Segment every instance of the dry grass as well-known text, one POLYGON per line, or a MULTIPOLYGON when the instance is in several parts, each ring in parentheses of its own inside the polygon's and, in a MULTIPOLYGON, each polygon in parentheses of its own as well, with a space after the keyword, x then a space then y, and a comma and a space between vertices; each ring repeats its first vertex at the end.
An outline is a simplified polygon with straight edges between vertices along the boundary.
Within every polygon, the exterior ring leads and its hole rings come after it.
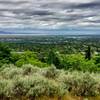
MULTIPOLYGON (((39 98, 36 98, 35 100, 100 100, 100 97, 87 97, 89 98, 83 97, 79 97, 75 96, 65 95, 66 96, 59 98, 61 97, 48 97, 44 96, 39 98)), ((23 100, 24 100, 24 99, 23 98, 23 100)), ((33 100, 34 100, 34 99, 33 99, 33 100)))
POLYGON ((66 94, 68 95, 66 95, 62 97, 55 97, 57 96, 53 97, 49 97, 45 96, 37 97, 33 98, 35 97, 31 98, 23 97, 23 96, 18 98, 14 97, 16 98, 9 98, 11 99, 7 98, 0 98, 0 100, 100 100, 100 96, 96 97, 86 97, 88 98, 84 97, 73 96, 66 94))

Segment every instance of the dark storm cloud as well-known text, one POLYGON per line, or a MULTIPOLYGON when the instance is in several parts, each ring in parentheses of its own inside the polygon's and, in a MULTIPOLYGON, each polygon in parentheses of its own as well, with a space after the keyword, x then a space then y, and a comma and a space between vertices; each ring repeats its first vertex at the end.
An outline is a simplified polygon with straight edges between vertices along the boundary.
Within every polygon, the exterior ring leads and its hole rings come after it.
POLYGON ((26 15, 27 16, 32 16, 36 15, 40 16, 53 15, 53 12, 51 12, 47 10, 29 10, 21 9, 20 11, 18 10, 14 11, 16 10, 11 11, 16 14, 21 14, 22 13, 26 15))
POLYGON ((100 2, 92 2, 90 3, 80 4, 75 6, 75 8, 82 9, 80 8, 85 8, 85 9, 89 8, 93 9, 96 8, 100 8, 100 2))
POLYGON ((57 1, 51 0, 0 0, 0 27, 8 27, 8 25, 12 27, 41 27, 39 28, 44 27, 56 28, 64 26, 100 26, 100 13, 99 15, 100 9, 100 1, 98 0, 68 0, 55 0, 57 1))
POLYGON ((59 3, 61 2, 57 3, 58 2, 51 3, 47 4, 49 3, 45 4, 44 4, 41 6, 47 9, 48 8, 55 8, 65 10, 70 9, 72 11, 74 9, 84 9, 82 8, 86 9, 90 9, 88 8, 93 9, 99 8, 98 9, 100 8, 100 1, 96 1, 96 2, 82 3, 69 3, 67 2, 63 3, 64 2, 59 3))
POLYGON ((4 5, 7 4, 5 5, 9 4, 12 5, 13 4, 18 5, 26 3, 29 3, 26 1, 14 1, 16 2, 12 1, 0 1, 0 4, 4 5))

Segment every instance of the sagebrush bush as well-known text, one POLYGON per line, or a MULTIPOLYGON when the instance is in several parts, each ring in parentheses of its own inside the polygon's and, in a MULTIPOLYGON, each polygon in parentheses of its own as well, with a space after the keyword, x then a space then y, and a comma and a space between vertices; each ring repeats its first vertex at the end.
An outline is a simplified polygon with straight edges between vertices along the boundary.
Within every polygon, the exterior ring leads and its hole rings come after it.
POLYGON ((45 95, 48 96, 60 96, 64 95, 65 91, 63 86, 61 85, 63 84, 60 84, 54 81, 55 80, 50 80, 43 77, 36 77, 33 84, 32 84, 30 89, 27 95, 30 96, 34 96, 32 97, 37 96, 37 97, 45 95))
POLYGON ((91 74, 87 72, 88 73, 78 72, 69 72, 65 75, 66 74, 61 74, 60 78, 59 76, 59 81, 64 83, 65 84, 67 89, 68 89, 68 91, 75 95, 80 96, 91 96, 89 95, 94 96, 95 96, 100 94, 100 91, 98 89, 99 82, 97 80, 96 81, 92 75, 91 77, 91 74))
POLYGON ((27 95, 27 97, 37 97, 45 95, 48 96, 53 96, 55 95, 60 96, 64 95, 65 91, 63 86, 61 86, 63 85, 56 82, 53 80, 46 79, 45 77, 38 75, 39 76, 35 75, 37 76, 29 76, 18 78, 14 81, 14 84, 12 89, 14 97, 15 96, 20 96, 24 95, 23 96, 27 95))
POLYGON ((12 90, 13 84, 12 80, 7 80, 4 79, 0 80, 0 98, 3 97, 11 97, 13 92, 12 90))
POLYGON ((20 97, 22 96, 30 98, 38 97, 43 96, 56 96, 60 97, 67 93, 69 93, 73 95, 82 96, 95 96, 100 95, 100 74, 98 73, 83 72, 75 71, 69 71, 59 70, 54 67, 54 66, 46 68, 41 68, 35 67, 31 65, 24 65, 20 68, 17 67, 13 65, 5 65, 0 71, 0 98, 3 97, 8 97, 6 98, 15 97, 20 97), (5 67, 6 66, 8 67, 5 67))
POLYGON ((8 67, 12 68, 16 68, 16 66, 12 64, 4 64, 1 68, 0 66, 0 71, 4 70, 6 68, 10 68, 8 67))
POLYGON ((25 96, 27 93, 30 87, 30 83, 27 77, 16 77, 15 80, 13 80, 14 83, 12 88, 13 94, 13 95, 17 97, 20 96, 25 96))
POLYGON ((45 69, 44 68, 44 72, 43 75, 48 78, 53 78, 53 79, 58 77, 60 73, 60 70, 56 69, 56 67, 52 65, 52 66, 45 69))
POLYGON ((3 69, 0 74, 5 78, 8 79, 10 79, 22 74, 23 70, 21 68, 13 67, 10 67, 3 69))
POLYGON ((27 75, 39 72, 40 70, 41 69, 35 66, 29 65, 31 64, 27 64, 22 66, 24 76, 25 75, 27 75))

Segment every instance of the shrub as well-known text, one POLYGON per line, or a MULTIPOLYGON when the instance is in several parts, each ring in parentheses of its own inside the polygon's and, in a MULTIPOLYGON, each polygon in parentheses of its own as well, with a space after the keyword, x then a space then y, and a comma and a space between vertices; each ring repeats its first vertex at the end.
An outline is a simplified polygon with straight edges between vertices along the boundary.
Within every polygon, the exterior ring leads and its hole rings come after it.
POLYGON ((11 97, 13 92, 12 89, 13 84, 11 80, 7 80, 4 79, 0 80, 0 98, 7 97, 11 97))
POLYGON ((28 77, 16 77, 14 81, 13 79, 13 85, 12 89, 13 93, 12 95, 17 97, 24 96, 25 96, 28 91, 30 87, 29 80, 28 82, 28 77))
POLYGON ((16 68, 16 66, 12 64, 5 64, 0 68, 0 72, 1 71, 7 68, 16 68))
POLYGON ((89 95, 94 96, 99 95, 100 93, 97 87, 95 86, 98 84, 99 84, 90 73, 75 72, 69 72, 65 75, 60 74, 62 75, 59 77, 59 81, 64 83, 65 84, 67 89, 68 89, 68 91, 75 95, 80 96, 91 96, 89 95))
POLYGON ((57 69, 56 68, 55 66, 51 66, 51 67, 46 68, 44 71, 43 75, 48 78, 53 78, 53 79, 58 77, 60 73, 61 72, 57 69))
POLYGON ((31 86, 31 87, 27 95, 30 97, 36 97, 45 96, 43 95, 48 96, 63 96, 65 92, 64 87, 60 84, 54 81, 55 80, 50 80, 43 77, 37 77, 39 78, 36 77, 32 85, 31 86))
POLYGON ((19 78, 19 77, 14 80, 13 89, 12 87, 13 95, 14 96, 18 97, 21 96, 26 96, 30 98, 31 97, 37 97, 45 95, 46 96, 56 96, 54 95, 61 96, 65 94, 64 86, 63 88, 62 84, 60 84, 56 82, 53 80, 46 79, 45 77, 41 76, 37 75, 39 76, 28 76, 19 78))
POLYGON ((73 95, 82 96, 95 96, 100 95, 100 74, 98 73, 83 72, 75 71, 69 71, 59 70, 54 67, 54 66, 46 68, 41 68, 35 67, 31 65, 24 65, 20 68, 17 67, 13 65, 6 65, 4 66, 3 66, 0 72, 0 96, 3 97, 8 97, 6 98, 14 97, 19 98, 17 97, 22 97, 22 96, 34 99, 35 97, 46 96, 56 96, 60 97, 64 95, 64 94, 69 92, 70 93, 73 95))
POLYGON ((30 74, 36 73, 41 70, 40 69, 40 68, 34 66, 29 64, 24 65, 22 67, 24 76, 25 75, 29 75, 30 74))
POLYGON ((24 71, 20 68, 18 68, 12 65, 10 65, 6 67, 6 66, 3 67, 1 73, 1 74, 3 77, 3 78, 7 79, 11 79, 17 76, 22 74, 23 72, 24 71))

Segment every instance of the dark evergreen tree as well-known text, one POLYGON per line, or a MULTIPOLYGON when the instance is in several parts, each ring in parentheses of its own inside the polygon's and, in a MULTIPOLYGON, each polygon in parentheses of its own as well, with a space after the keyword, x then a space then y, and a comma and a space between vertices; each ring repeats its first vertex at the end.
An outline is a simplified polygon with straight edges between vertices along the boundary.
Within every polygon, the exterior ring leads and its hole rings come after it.
POLYGON ((11 50, 8 46, 4 44, 0 44, 0 60, 5 59, 9 60, 11 55, 11 50))
POLYGON ((91 47, 89 45, 87 49, 85 52, 85 59, 91 60, 91 47))
POLYGON ((7 45, 0 43, 0 68, 3 64, 7 64, 10 63, 11 59, 10 60, 11 54, 11 50, 7 45))
POLYGON ((57 53, 52 50, 51 49, 48 55, 48 61, 47 59, 48 64, 53 64, 57 67, 55 68, 59 68, 60 64, 60 60, 57 54, 57 53))

